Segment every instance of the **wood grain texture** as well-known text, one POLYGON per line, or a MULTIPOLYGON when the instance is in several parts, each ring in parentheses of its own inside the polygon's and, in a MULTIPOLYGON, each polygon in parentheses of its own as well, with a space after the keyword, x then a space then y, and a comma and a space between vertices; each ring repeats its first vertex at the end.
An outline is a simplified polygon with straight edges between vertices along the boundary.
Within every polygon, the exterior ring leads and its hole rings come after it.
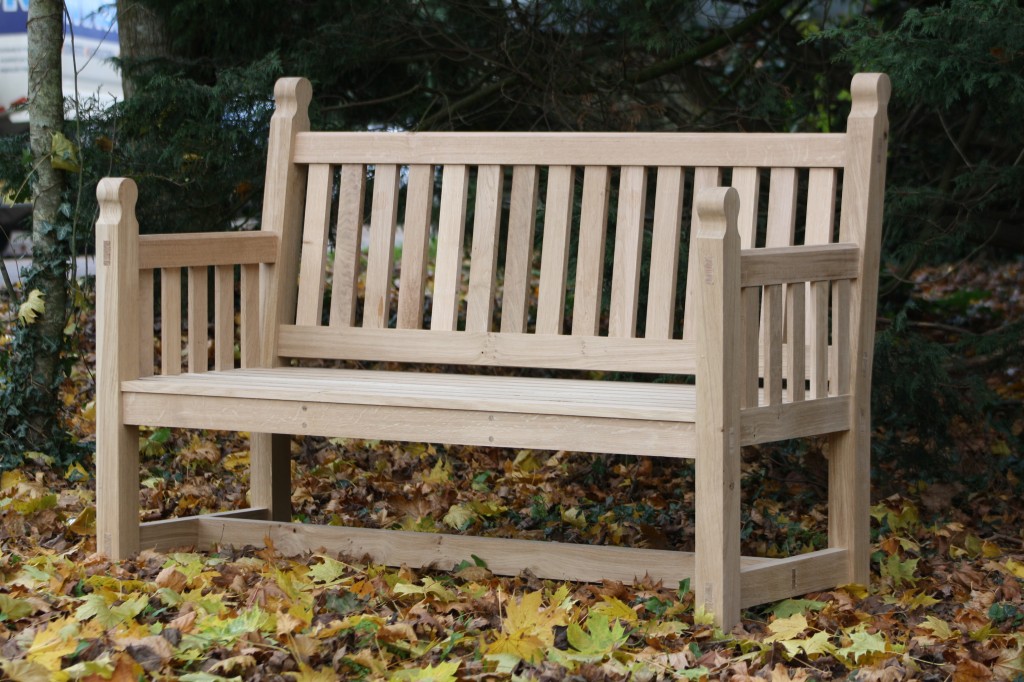
POLYGON ((746 607, 831 588, 842 583, 847 573, 846 567, 849 561, 849 553, 843 548, 832 548, 763 563, 748 562, 742 569, 740 604, 746 607))
POLYGON ((302 235, 301 260, 299 264, 299 299, 296 305, 295 324, 318 325, 323 312, 324 296, 324 267, 327 262, 327 233, 331 217, 331 202, 334 196, 334 170, 328 163, 310 165, 308 183, 306 187, 306 209, 302 235))
POLYGON ((103 178, 96 187, 100 213, 95 229, 97 261, 96 290, 96 353, 97 375, 96 408, 96 474, 97 550, 115 561, 126 558, 139 550, 139 451, 138 428, 125 422, 120 382, 136 378, 139 374, 138 227, 134 211, 138 192, 133 181, 121 178, 103 178))
POLYGON ((491 331, 493 318, 500 230, 503 189, 503 174, 501 166, 487 165, 478 168, 471 252, 470 280, 467 295, 467 307, 466 330, 487 332, 491 331))
POLYGON ((218 371, 234 368, 234 304, 235 282, 233 266, 223 265, 214 267, 214 368, 218 371))
MULTIPOLYGON (((806 336, 809 349, 810 384, 809 393, 813 399, 828 396, 828 327, 829 283, 820 281, 807 283, 808 311, 806 322, 806 336)), ((828 244, 834 242, 834 229, 836 198, 837 170, 832 168, 809 170, 805 234, 805 244, 810 245, 828 244)), ((860 268, 860 253, 857 258, 857 272, 860 268)))
POLYGON ((431 326, 435 330, 455 330, 457 326, 461 285, 466 206, 469 175, 466 165, 445 165, 442 174, 442 187, 431 326))
POLYGON ((621 169, 620 176, 613 262, 612 283, 609 318, 609 337, 631 338, 635 336, 640 290, 640 271, 642 254, 646 191, 646 169, 641 166, 628 166, 621 169))
POLYGON ((364 293, 363 326, 371 328, 385 328, 389 324, 394 270, 394 247, 397 222, 399 179, 398 167, 393 164, 379 164, 375 167, 371 211, 370 240, 364 293))
POLYGON ((181 328, 181 268, 174 267, 161 269, 161 373, 165 375, 175 375, 181 373, 181 355, 182 349, 181 328))
POLYGON ((760 190, 760 168, 739 167, 733 169, 731 184, 738 192, 740 199, 740 208, 738 216, 738 230, 740 235, 741 249, 750 249, 755 247, 757 239, 760 190))
POLYGON ((699 213, 696 209, 696 197, 705 190, 717 187, 721 184, 721 170, 717 167, 697 167, 694 172, 694 183, 693 187, 694 207, 691 214, 690 237, 690 246, 687 263, 687 273, 684 308, 683 340, 695 341, 697 332, 696 304, 698 269, 696 258, 696 250, 693 246, 701 225, 699 213))
POLYGON ((744 446, 793 438, 840 432, 848 429, 850 424, 849 405, 849 396, 837 396, 799 402, 787 402, 741 410, 741 441, 744 446))
POLYGON ((741 289, 741 323, 743 352, 743 368, 741 392, 741 407, 756 407, 759 401, 760 357, 760 287, 752 286, 741 289))
POLYGON ((769 405, 778 405, 782 402, 783 350, 783 324, 782 285, 777 284, 764 287, 762 303, 762 352, 764 392, 769 405))
POLYGON ((188 268, 188 317, 187 321, 188 337, 187 346, 188 372, 204 372, 208 370, 209 362, 209 316, 208 306, 209 274, 207 266, 188 268))
POLYGON ((645 327, 645 338, 670 338, 674 337, 677 277, 680 254, 680 239, 685 179, 683 169, 679 167, 659 167, 657 173, 650 268, 645 327))
POLYGON ((245 263, 272 263, 276 259, 278 239, 277 234, 261 232, 233 232, 229 233, 194 233, 159 235, 140 235, 139 242, 140 269, 173 268, 240 264, 245 263))
POLYGON ((570 237, 574 199, 575 175, 572 166, 554 166, 549 169, 546 194, 536 328, 538 334, 561 334, 563 325, 570 237))
POLYGON ((240 328, 239 332, 240 346, 240 364, 242 368, 249 368, 259 366, 260 359, 259 318, 259 268, 255 265, 241 265, 240 270, 240 328))
POLYGON ((741 252, 743 272, 741 278, 742 286, 781 284, 791 282, 804 282, 855 278, 859 272, 860 248, 853 244, 828 244, 817 246, 795 246, 746 250, 741 252))
POLYGON ((501 333, 522 333, 526 331, 530 296, 530 277, 532 265, 533 242, 537 216, 537 200, 539 176, 535 165, 514 166, 510 199, 509 220, 501 311, 501 333))
POLYGON ((806 359, 805 332, 805 286, 794 285, 787 288, 786 313, 786 332, 789 338, 785 350, 787 357, 786 385, 789 401, 796 402, 804 400, 806 375, 805 363, 806 359))
POLYGON ((154 351, 155 341, 154 318, 154 271, 149 269, 141 269, 139 273, 139 366, 139 376, 152 376, 154 369, 154 351))
POLYGON ((434 183, 434 167, 427 165, 414 165, 409 167, 398 302, 397 325, 398 329, 420 329, 423 324, 425 283, 426 285, 434 183))
POLYGON ((335 256, 329 324, 333 327, 349 327, 355 325, 355 317, 360 266, 366 179, 366 167, 360 164, 343 164, 339 181, 339 197, 335 244, 335 256))
POLYGON ((697 311, 697 410, 696 433, 698 452, 695 486, 696 522, 696 557, 694 591, 696 601, 714 614, 716 624, 727 627, 740 619, 740 387, 742 359, 740 340, 740 243, 736 225, 740 198, 733 188, 711 188, 696 194, 695 206, 700 222, 694 251, 699 270, 690 272, 690 279, 695 278, 697 311))
POLYGON ((610 169, 605 166, 590 166, 585 168, 580 223, 579 240, 576 264, 572 326, 572 335, 597 336, 600 328, 604 277, 606 236, 608 219, 610 169))

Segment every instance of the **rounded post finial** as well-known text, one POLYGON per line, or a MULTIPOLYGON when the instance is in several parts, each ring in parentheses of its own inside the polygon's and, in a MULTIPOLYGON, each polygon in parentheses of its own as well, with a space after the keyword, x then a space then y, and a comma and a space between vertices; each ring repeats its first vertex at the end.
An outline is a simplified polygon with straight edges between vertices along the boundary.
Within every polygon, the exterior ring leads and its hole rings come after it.
POLYGON ((713 187, 702 190, 696 197, 695 206, 700 222, 699 237, 723 238, 731 226, 735 233, 739 207, 739 195, 736 189, 732 187, 713 187))
POLYGON ((851 116, 872 116, 881 110, 885 110, 891 95, 891 85, 889 77, 883 73, 858 73, 853 76, 850 90, 853 102, 851 116))
POLYGON ((99 222, 117 222, 124 211, 130 212, 134 210, 138 196, 137 184, 129 178, 111 177, 106 177, 101 179, 97 185, 97 198, 100 210, 99 222))
POLYGON ((277 80, 274 90, 276 115, 291 116, 301 113, 305 113, 312 99, 312 87, 310 81, 305 78, 297 77, 286 77, 277 80))

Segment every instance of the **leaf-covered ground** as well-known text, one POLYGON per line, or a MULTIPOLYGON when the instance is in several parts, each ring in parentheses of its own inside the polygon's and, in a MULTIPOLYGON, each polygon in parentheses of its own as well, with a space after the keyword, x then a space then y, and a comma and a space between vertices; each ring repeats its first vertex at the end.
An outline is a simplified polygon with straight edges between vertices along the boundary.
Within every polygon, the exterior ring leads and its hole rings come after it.
MULTIPOLYGON (((13 680, 108 679, 258 680, 703 679, 1013 680, 1024 678, 1024 515, 1021 455, 979 423, 953 425, 965 463, 960 476, 938 480, 887 462, 876 465, 872 584, 852 585, 747 611, 740 626, 728 633, 715 630, 684 585, 559 583, 528 576, 496 577, 472 557, 442 572, 389 568, 324 553, 285 558, 272 547, 223 548, 217 553, 143 553, 134 560, 113 564, 96 554, 92 463, 57 470, 39 453, 27 466, 0 476, 0 667, 13 680)), ((309 438, 295 440, 293 508, 298 519, 313 522, 681 549, 693 548, 692 468, 684 462, 543 452, 309 438)), ((826 537, 825 456, 821 442, 745 451, 743 539, 745 551, 774 557, 821 547, 826 537)), ((246 506, 247 445, 237 434, 156 430, 143 432, 142 506, 147 520, 246 506)), ((1020 263, 986 276, 968 314, 975 324, 986 308, 1002 307, 1001 320, 1020 316, 1020 263)), ((92 439, 92 359, 87 342, 64 397, 69 428, 82 440, 92 439)), ((988 378, 1008 402, 1024 398, 1024 386, 1013 371, 988 378)), ((930 285, 927 293, 944 302, 967 285, 930 285)))

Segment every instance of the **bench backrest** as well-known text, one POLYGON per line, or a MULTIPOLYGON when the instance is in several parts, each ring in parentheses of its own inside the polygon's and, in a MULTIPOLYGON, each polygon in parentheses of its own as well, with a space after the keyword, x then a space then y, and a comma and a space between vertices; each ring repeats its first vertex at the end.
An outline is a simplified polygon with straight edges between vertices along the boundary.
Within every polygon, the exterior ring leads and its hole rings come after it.
MULTIPOLYGON (((843 243, 857 246, 856 269, 823 290, 807 283, 810 302, 805 316, 802 294, 798 300, 809 356, 825 357, 831 328, 833 359, 823 381, 837 386, 855 369, 849 361, 873 336, 884 163, 885 106, 889 87, 883 75, 861 74, 852 84, 853 106, 846 134, 380 133, 310 132, 306 110, 312 94, 305 79, 284 79, 278 83, 269 150, 263 229, 280 234, 277 263, 262 266, 262 362, 270 366, 290 357, 681 373, 695 373, 694 276, 679 291, 679 273, 698 271, 682 247, 699 227, 692 200, 702 189, 731 184, 740 194, 738 225, 743 250, 805 245, 811 255, 816 245, 843 243), (396 228, 403 227, 400 266, 394 262, 396 228), (363 264, 364 215, 369 215, 369 248, 363 264), (609 315, 603 321, 600 307, 610 281, 609 315), (333 268, 328 268, 328 242, 336 244, 333 268), (366 281, 363 300, 356 298, 361 277, 366 281), (873 329, 861 333, 865 317, 873 329)), ((756 314, 783 320, 783 303, 765 289, 756 314)), ((806 374, 827 372, 815 365, 806 374)))

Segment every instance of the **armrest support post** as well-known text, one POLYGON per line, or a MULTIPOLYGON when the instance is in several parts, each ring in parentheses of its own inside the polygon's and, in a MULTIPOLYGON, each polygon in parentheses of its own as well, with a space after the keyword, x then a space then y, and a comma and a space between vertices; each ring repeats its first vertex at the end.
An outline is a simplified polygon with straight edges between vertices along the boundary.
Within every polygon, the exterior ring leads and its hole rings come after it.
POLYGON ((713 612, 718 625, 737 623, 740 615, 740 403, 741 371, 740 242, 737 226, 739 198, 736 189, 717 187, 702 191, 696 198, 696 209, 701 223, 696 243, 696 271, 689 272, 697 288, 697 385, 696 538, 695 601, 713 612))

